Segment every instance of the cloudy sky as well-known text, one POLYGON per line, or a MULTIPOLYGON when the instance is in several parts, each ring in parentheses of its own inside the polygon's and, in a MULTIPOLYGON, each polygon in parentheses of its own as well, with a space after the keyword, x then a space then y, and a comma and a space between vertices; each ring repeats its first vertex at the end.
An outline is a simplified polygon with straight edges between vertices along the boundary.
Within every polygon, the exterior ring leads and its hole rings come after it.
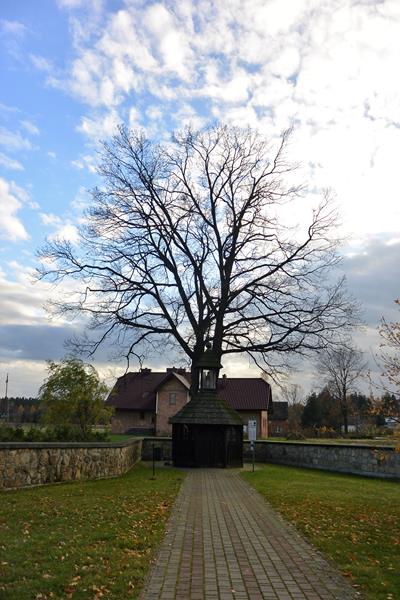
MULTIPOLYGON (((347 276, 349 289, 363 305, 366 327, 356 340, 371 356, 379 343, 376 330, 381 314, 392 320, 396 317, 394 299, 400 296, 400 200, 399 196, 400 124, 400 0, 175 0, 161 2, 125 0, 1 0, 0 11, 0 391, 2 397, 6 372, 10 378, 9 395, 35 394, 43 378, 46 358, 58 359, 66 353, 63 344, 74 326, 61 320, 50 319, 42 304, 58 292, 45 283, 32 283, 31 276, 37 264, 35 253, 46 238, 59 236, 75 241, 82 213, 89 200, 87 190, 96 185, 96 151, 99 140, 108 138, 120 122, 145 129, 151 137, 168 138, 170 132, 187 124, 201 126, 216 120, 255 127, 273 138, 290 125, 295 126, 290 151, 293 160, 301 163, 301 176, 315 196, 327 187, 335 193, 341 216, 341 233, 348 238, 342 249, 344 258, 342 270, 347 276)), ((105 348, 97 364, 110 381, 126 367, 122 364, 107 362, 105 348)), ((226 372, 256 373, 245 360, 239 365, 226 365, 226 372)), ((311 365, 295 376, 296 383, 313 376, 311 365)))

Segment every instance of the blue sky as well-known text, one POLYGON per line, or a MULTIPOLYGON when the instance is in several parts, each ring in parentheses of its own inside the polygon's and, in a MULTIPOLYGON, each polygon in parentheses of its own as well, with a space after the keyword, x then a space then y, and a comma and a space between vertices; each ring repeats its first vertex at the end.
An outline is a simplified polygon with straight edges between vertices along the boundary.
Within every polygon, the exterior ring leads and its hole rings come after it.
MULTIPOLYGON (((297 0, 166 1, 106 0, 3 0, 0 6, 0 396, 6 372, 10 372, 10 394, 35 394, 43 378, 46 358, 58 359, 64 354, 63 341, 71 332, 71 325, 59 319, 50 320, 42 304, 66 290, 55 290, 45 283, 31 284, 31 274, 37 264, 35 253, 46 237, 63 236, 74 242, 90 188, 98 182, 95 170, 99 140, 110 136, 119 122, 144 129, 150 137, 167 139, 171 131, 190 123, 198 128, 216 120, 255 127, 275 140, 287 126, 294 124, 290 158, 301 163, 299 174, 309 185, 310 197, 317 199, 325 187, 333 189, 342 221, 340 234, 345 236, 343 269, 351 292, 363 303, 367 327, 355 338, 371 357, 379 342, 376 330, 381 315, 396 318, 394 299, 400 295, 400 204, 398 188, 398 160, 400 145, 400 87, 398 61, 400 54, 400 5, 398 0, 297 0)), ((106 360, 106 349, 96 363, 110 382, 125 366, 106 360)), ((226 366, 228 372, 258 374, 245 361, 226 366)), ((306 388, 313 376, 310 364, 294 380, 303 379, 306 388)))

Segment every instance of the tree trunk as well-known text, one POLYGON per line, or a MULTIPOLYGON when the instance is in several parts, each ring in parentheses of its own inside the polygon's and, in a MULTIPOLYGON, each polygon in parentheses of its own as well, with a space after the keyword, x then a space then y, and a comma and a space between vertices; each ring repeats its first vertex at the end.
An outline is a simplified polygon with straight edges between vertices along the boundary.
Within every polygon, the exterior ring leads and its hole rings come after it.
POLYGON ((346 436, 348 433, 348 421, 347 408, 345 405, 342 412, 343 414, 344 429, 346 436))

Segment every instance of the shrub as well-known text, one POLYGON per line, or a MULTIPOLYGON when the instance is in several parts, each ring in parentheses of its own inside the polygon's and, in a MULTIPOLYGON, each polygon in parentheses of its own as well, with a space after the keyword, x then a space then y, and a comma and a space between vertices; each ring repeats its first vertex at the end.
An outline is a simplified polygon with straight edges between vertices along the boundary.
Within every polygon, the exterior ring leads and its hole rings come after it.
POLYGON ((106 442, 110 439, 108 431, 89 431, 84 434, 78 427, 68 426, 49 427, 43 430, 38 428, 32 427, 24 432, 23 428, 15 428, 11 426, 4 425, 0 425, 0 442, 89 442, 93 442, 97 441, 106 442))
POLYGON ((288 440, 305 440, 306 438, 302 433, 298 432, 289 432, 286 438, 288 440))

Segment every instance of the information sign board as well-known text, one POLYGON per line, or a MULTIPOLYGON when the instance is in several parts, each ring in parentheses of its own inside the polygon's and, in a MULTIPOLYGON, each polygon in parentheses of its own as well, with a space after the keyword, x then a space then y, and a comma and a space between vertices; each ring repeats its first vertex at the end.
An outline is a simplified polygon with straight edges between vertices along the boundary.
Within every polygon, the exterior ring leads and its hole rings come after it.
POLYGON ((250 442, 256 441, 257 435, 257 421, 255 420, 249 420, 248 423, 248 438, 250 442))

